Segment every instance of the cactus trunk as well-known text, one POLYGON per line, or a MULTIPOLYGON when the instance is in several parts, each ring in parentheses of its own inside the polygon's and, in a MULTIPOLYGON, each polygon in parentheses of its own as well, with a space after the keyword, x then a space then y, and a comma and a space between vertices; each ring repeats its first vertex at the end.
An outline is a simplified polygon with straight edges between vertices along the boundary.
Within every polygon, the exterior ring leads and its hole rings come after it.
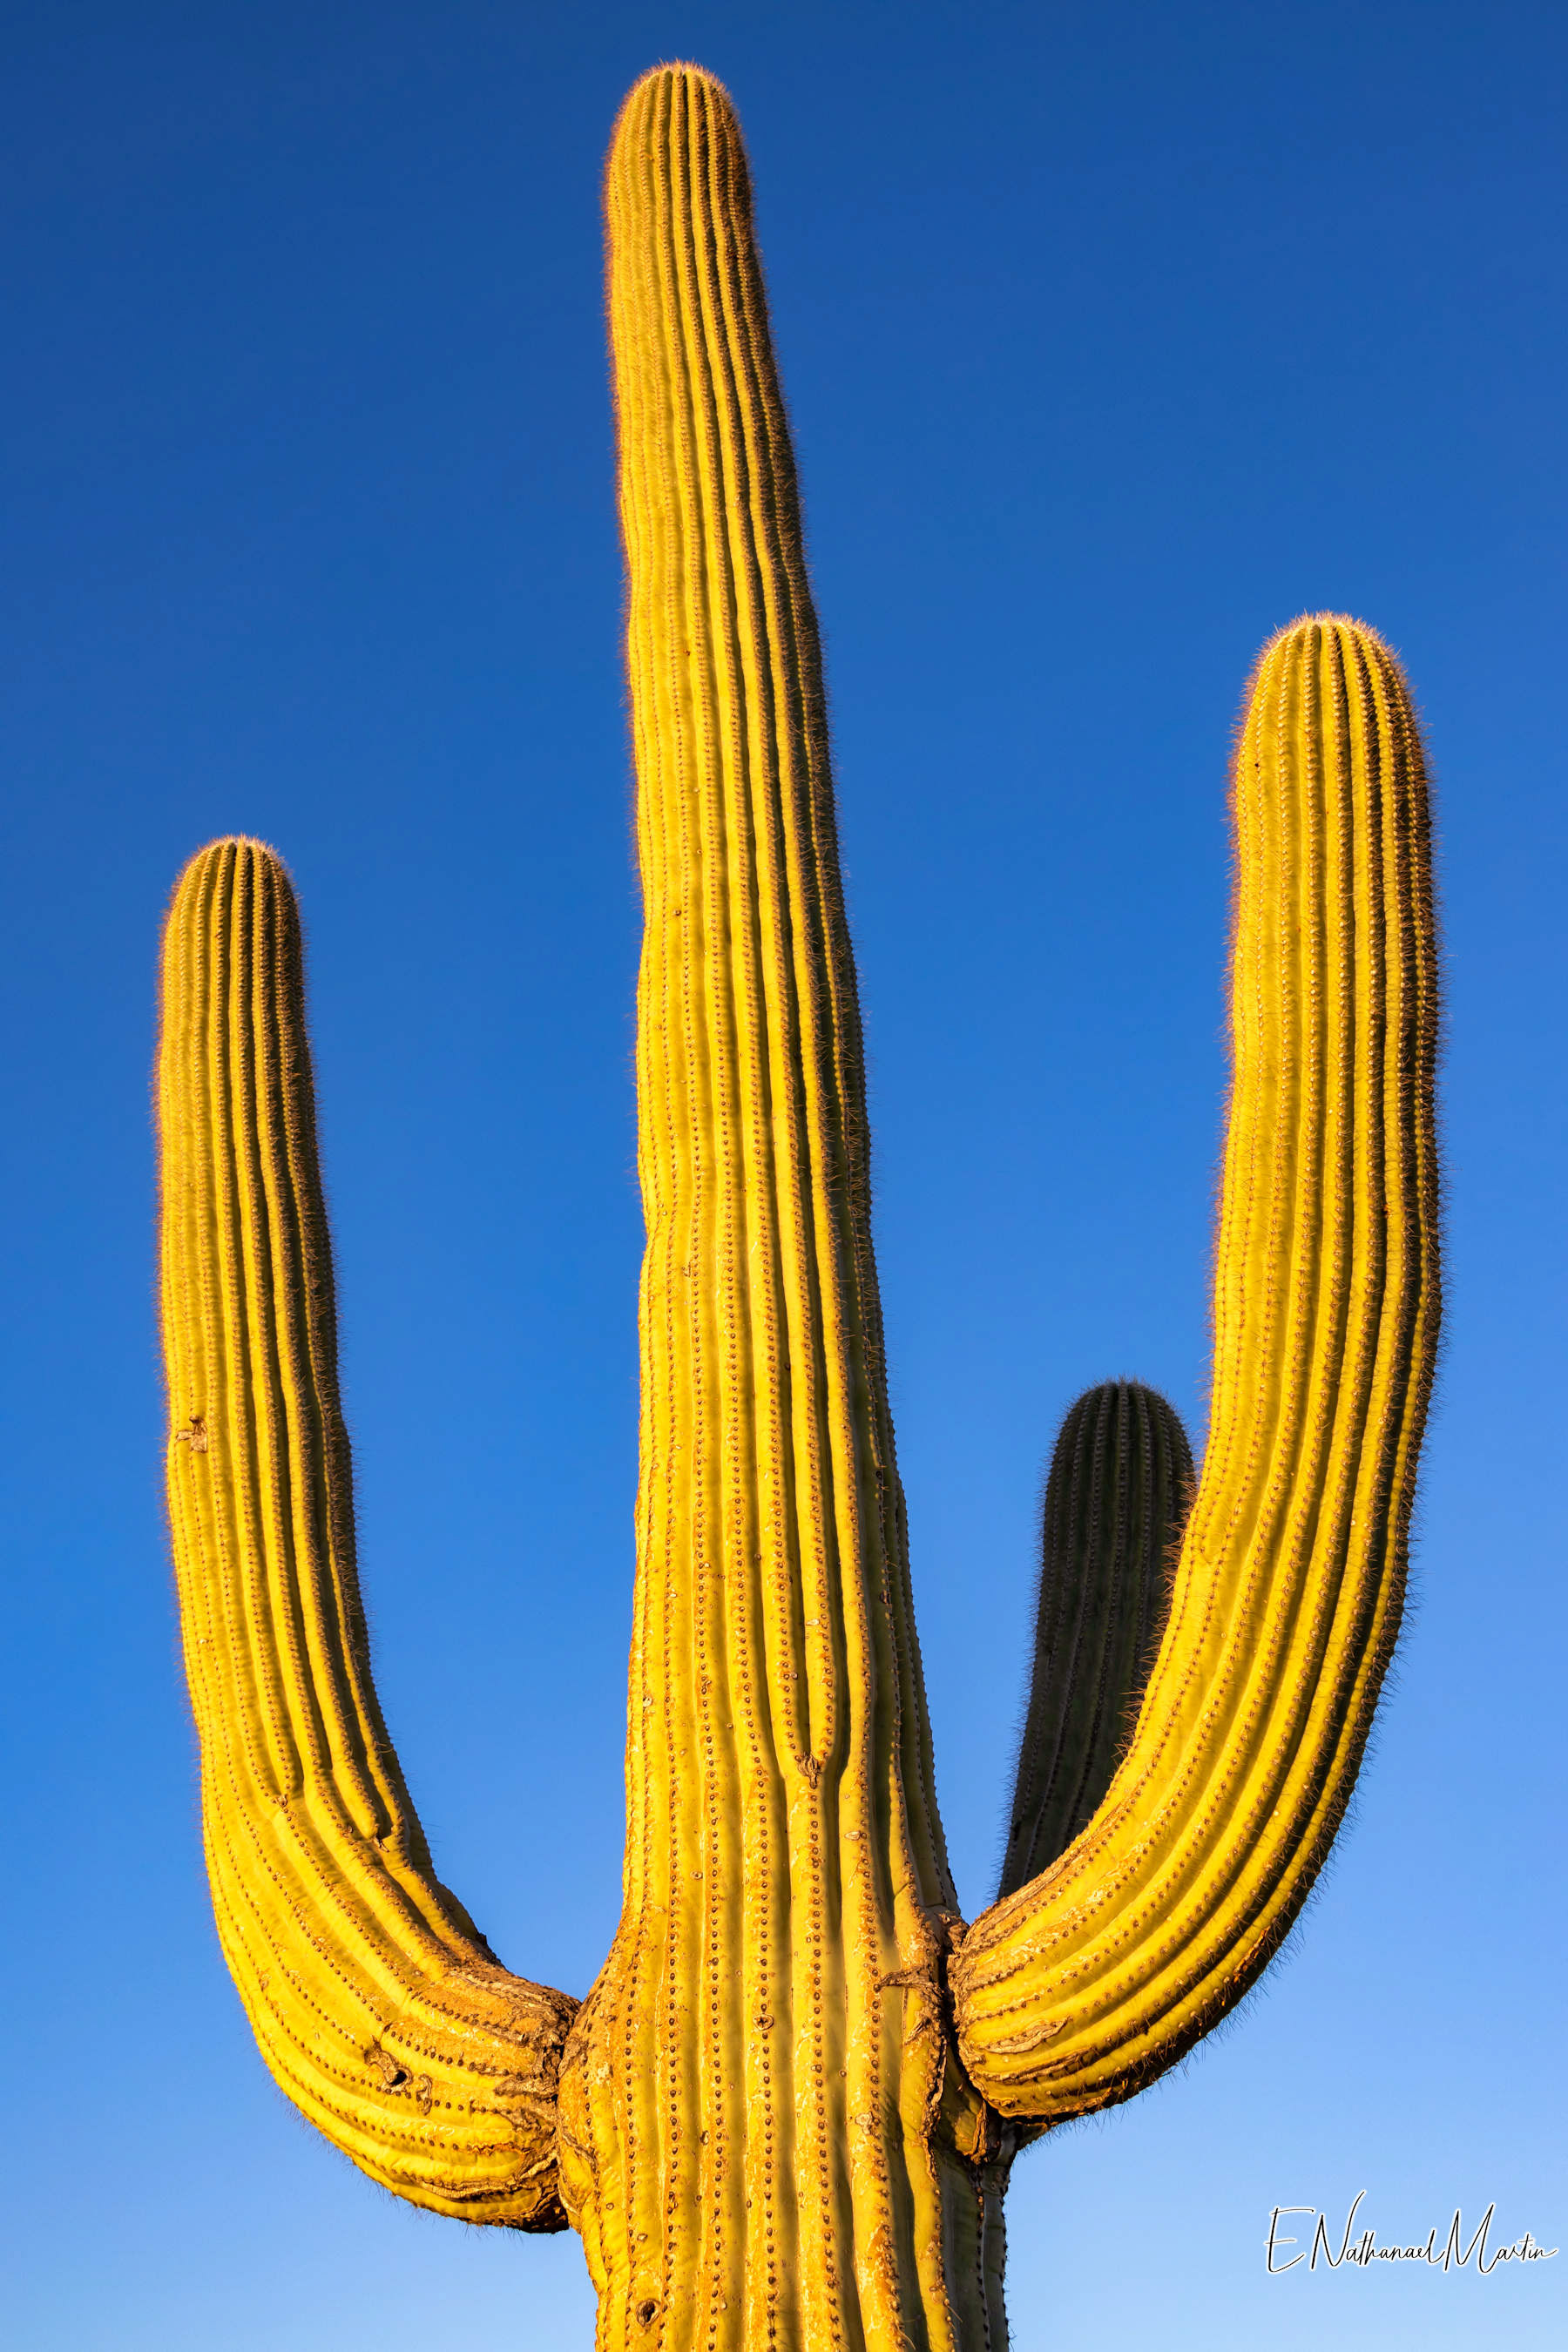
POLYGON ((745 160, 729 101, 707 77, 674 69, 639 84, 616 127, 606 193, 645 940, 639 984, 639 1161, 648 1235, 639 1302, 644 1406, 629 1709, 625 1911, 614 1948, 570 2042, 562 2098, 564 2189, 600 2291, 603 2345, 974 2347, 999 2339, 1000 2309, 987 2310, 986 2116, 956 2066, 943 1975, 957 1910, 936 1809, 869 1233, 867 1122, 854 977, 840 888, 816 628, 806 583, 795 485, 752 235, 745 160))
POLYGON ((1087 1825, 1100 1806, 1131 1737, 1167 1611, 1173 1555, 1191 1492, 1192 1461, 1184 1429, 1166 1399, 1138 1382, 1108 1382, 1082 1395, 1066 1416, 1054 1450, 1042 1513, 1042 1563, 1034 1644, 1034 1668, 999 1893, 1007 1896, 1051 1865, 1087 1825))

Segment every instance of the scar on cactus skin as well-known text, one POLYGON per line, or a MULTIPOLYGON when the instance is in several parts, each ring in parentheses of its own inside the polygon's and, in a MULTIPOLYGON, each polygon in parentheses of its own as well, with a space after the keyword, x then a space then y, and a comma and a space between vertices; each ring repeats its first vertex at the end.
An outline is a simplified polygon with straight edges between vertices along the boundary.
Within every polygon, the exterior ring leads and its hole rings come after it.
POLYGON ((1332 614, 1296 622, 1259 656, 1232 770, 1237 885, 1230 986, 1234 1082, 1218 1220, 1211 1434, 1131 1737, 1105 1744, 1150 1600, 1145 1568, 1185 1444, 1141 1391, 1077 1409, 1104 1439, 1107 1479, 1149 1496, 1138 1545, 1073 1501, 1038 1652, 1014 1816, 1026 1854, 973 1926, 960 1918, 939 1815, 883 1358, 857 986, 843 906, 818 643, 738 122, 711 76, 673 65, 638 82, 616 122, 605 187, 645 943, 638 983, 638 1160, 648 1236, 638 1303, 643 1379, 623 1914, 608 1959, 583 2004, 506 1970, 436 1871, 374 1695, 360 1592, 295 898, 280 859, 243 837, 201 850, 178 882, 164 933, 158 1087, 170 1516, 218 1936, 268 2066, 301 2111, 373 2179, 435 2211, 521 2230, 579 2229, 598 2294, 599 2345, 742 2352, 996 2352, 1005 2344, 1003 2196, 1013 2155, 1044 2128, 1128 2097, 1186 2053, 1254 1979, 1300 1909, 1352 1789, 1401 1609, 1409 1514, 1436 1335, 1436 962, 1425 768, 1408 688, 1376 635, 1332 614))

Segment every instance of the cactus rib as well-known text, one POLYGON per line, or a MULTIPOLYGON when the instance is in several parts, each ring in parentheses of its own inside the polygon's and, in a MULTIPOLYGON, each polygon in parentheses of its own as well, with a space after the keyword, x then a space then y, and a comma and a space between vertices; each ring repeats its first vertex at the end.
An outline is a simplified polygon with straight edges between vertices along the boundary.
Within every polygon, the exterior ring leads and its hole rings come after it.
POLYGON ((953 1969, 962 2050, 971 2075, 998 2109, 1048 2123, 1127 2097, 1179 2057, 1249 1988, 1301 1906, 1348 1801, 1400 1618, 1415 1467, 1431 1381, 1438 1316, 1437 1192, 1433 1105, 1436 969, 1426 779, 1416 718, 1396 660, 1370 629, 1325 614, 1284 630, 1260 656, 1233 766, 1237 877, 1231 986, 1233 1087, 1215 1267, 1213 1418, 1202 1479, 1184 1535, 1167 1627, 1129 1752, 1094 1820, 1052 1869, 997 1904, 967 1931, 953 1969))
POLYGON ((165 928, 158 1096, 162 1161, 162 1300, 171 1423, 167 1485, 190 1694, 200 1739, 204 1834, 220 1940, 268 2066, 300 2111, 377 2182, 440 2212, 533 2231, 563 2228, 554 2162, 554 2082, 574 2002, 503 1970, 455 1898, 438 1883, 375 1698, 355 1570, 349 1448, 338 1400, 333 1285, 315 1143, 298 915, 286 871, 264 845, 242 839, 216 843, 193 858, 177 885, 165 928))
POLYGON ((1042 1560, 1030 1696, 1020 1748, 999 1897, 1009 1895, 1055 1862, 1089 1821, 1105 1794, 1136 1716, 1167 1610, 1171 1555, 1190 1496, 1192 1456, 1180 1419, 1163 1397, 1137 1382, 1106 1382, 1082 1395, 1066 1415, 1053 1454, 1042 1514, 1042 1560))

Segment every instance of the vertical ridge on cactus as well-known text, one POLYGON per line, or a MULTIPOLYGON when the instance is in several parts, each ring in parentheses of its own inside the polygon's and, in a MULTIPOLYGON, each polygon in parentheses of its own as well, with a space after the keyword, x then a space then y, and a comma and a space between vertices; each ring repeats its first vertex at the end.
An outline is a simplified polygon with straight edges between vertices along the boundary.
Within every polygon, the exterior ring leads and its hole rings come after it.
POLYGON ((1056 1861, 1089 1821, 1108 1789, 1148 1678, 1167 1609, 1170 1557, 1190 1495, 1192 1456, 1180 1419, 1163 1397, 1136 1382, 1107 1382, 1083 1394, 1068 1412, 1054 1450, 1042 1512, 1042 1570, 1037 1612, 1031 1690, 1020 1748, 999 1896, 1009 1895, 1056 1861))
POLYGON ((609 1957, 584 2004, 506 1972, 435 1871, 375 1698, 361 1610, 294 895, 279 860, 247 839, 212 844, 180 877, 165 930, 158 1089, 170 1513, 218 1935, 267 2063, 301 2111, 377 2181, 442 2213, 584 2236, 605 2352, 1004 2352, 1002 2196, 1013 2155, 1043 2128, 1131 2095, 1178 2058, 1251 1984, 1300 1909, 1349 1797, 1400 1614, 1407 1525, 1436 1336, 1436 967, 1425 769, 1408 688, 1378 637, 1334 615, 1298 622, 1262 654, 1235 761, 1234 1078, 1216 1266, 1212 1429, 1152 1671, 1136 1698, 1188 1454, 1176 1417, 1131 1384, 1082 1399, 1058 1447, 1032 1693, 1002 1896, 967 1932, 959 1917, 937 1807, 873 1260, 861 1031, 839 876, 820 657, 738 122, 712 77, 681 65, 645 76, 618 118, 605 184, 644 936, 638 986, 638 1157, 647 1232, 639 1301, 642 1398, 622 1916, 609 1957))

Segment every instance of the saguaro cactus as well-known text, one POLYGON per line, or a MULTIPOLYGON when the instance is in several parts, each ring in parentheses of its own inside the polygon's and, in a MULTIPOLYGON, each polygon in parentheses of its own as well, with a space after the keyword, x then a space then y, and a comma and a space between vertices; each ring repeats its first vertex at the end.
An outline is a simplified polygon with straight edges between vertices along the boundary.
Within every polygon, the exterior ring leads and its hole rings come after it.
POLYGON ((1331 617, 1299 622, 1264 651, 1235 759, 1234 1087, 1217 1255, 1212 1430, 1150 1679, 1128 1731, 1186 1462, 1179 1425, 1126 1390, 1095 1423, 1107 1489, 1141 1497, 1131 1517, 1069 1498, 1040 1649, 1016 1809, 1028 1853, 989 1912, 963 1927, 941 1834, 882 1358, 858 1016, 839 881, 817 643, 738 127, 724 92, 695 68, 670 67, 638 83, 616 124, 606 191, 645 938, 638 996, 643 1394, 623 1918, 584 2006, 504 1971, 433 1868, 374 1699, 360 1607, 293 894, 273 853, 244 839, 204 849, 181 877, 167 923, 159 1086, 171 1512, 218 1929, 267 2063, 306 2114, 374 2179, 437 2210, 525 2229, 577 2226, 598 2292, 602 2345, 992 2352, 1003 2343, 1001 2199, 1013 2153, 1051 2124, 1129 2095, 1178 2057, 1253 1981, 1300 1907, 1349 1796, 1398 1620, 1412 1486, 1436 1340, 1435 966, 1422 750, 1399 669, 1372 632, 1331 617), (1047 1630, 1072 1618, 1078 1664, 1047 1630))

